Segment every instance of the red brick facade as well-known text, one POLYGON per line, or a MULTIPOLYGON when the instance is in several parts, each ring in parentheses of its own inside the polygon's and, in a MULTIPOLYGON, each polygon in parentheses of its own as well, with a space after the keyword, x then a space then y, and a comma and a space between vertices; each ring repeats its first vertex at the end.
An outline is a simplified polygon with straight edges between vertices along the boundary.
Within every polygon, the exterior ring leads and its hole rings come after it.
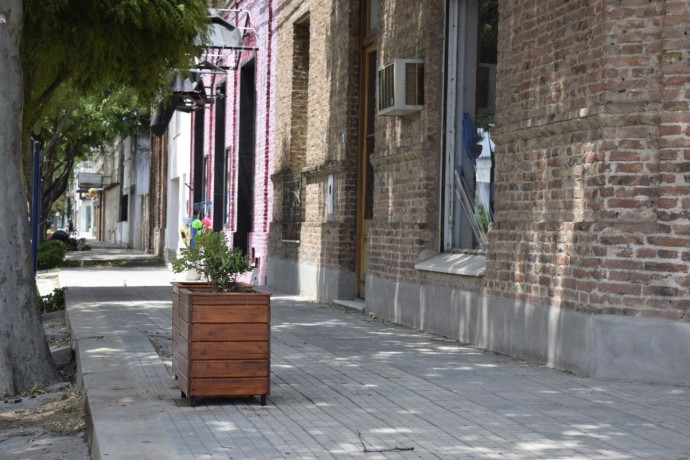
POLYGON ((500 31, 497 131, 497 220, 490 234, 486 287, 489 294, 586 312, 652 316, 690 322, 690 217, 687 208, 690 185, 688 91, 690 80, 690 39, 687 35, 690 7, 686 2, 555 2, 502 3, 501 18, 506 18, 500 31))
MULTIPOLYGON (((322 288, 329 281, 317 277, 337 279, 341 276, 350 276, 354 268, 354 250, 358 108, 359 52, 359 2, 306 1, 302 2, 280 2, 277 70, 279 81, 276 97, 276 125, 274 182, 274 218, 270 233, 270 261, 277 263, 273 278, 269 272, 268 283, 324 299, 334 295, 349 295, 341 291, 322 288), (301 225, 299 243, 285 240, 283 228, 283 179, 286 172, 301 180, 301 225), (334 212, 328 216, 326 208, 326 189, 329 174, 334 178, 334 212), (308 270, 298 275, 300 265, 308 270)), ((345 282, 350 297, 355 283, 345 282)))
MULTIPOLYGON (((448 7, 471 0, 378 0, 378 27, 374 39, 378 68, 398 58, 424 61, 424 110, 404 116, 375 118, 373 217, 367 229, 366 308, 384 318, 475 344, 481 347, 589 375, 647 379, 674 383, 690 381, 683 348, 690 334, 690 116, 687 109, 690 96, 690 5, 685 1, 500 1, 495 128, 495 219, 488 233, 488 249, 468 255, 474 267, 469 275, 441 261, 441 269, 420 268, 421 262, 452 254, 444 246, 445 159, 447 146, 447 90, 448 7), (653 376, 639 377, 654 366, 653 376)), ((362 50, 367 44, 361 31, 363 1, 312 1, 281 1, 279 10, 273 222, 270 233, 269 284, 323 300, 353 297, 357 281, 357 153, 360 148, 362 50), (285 171, 301 176, 302 225, 299 243, 282 238, 283 180, 285 171), (334 176, 334 214, 327 214, 327 176, 334 176), (295 58, 302 52, 308 23, 308 60, 295 58), (295 92, 306 79, 307 94, 295 92)))

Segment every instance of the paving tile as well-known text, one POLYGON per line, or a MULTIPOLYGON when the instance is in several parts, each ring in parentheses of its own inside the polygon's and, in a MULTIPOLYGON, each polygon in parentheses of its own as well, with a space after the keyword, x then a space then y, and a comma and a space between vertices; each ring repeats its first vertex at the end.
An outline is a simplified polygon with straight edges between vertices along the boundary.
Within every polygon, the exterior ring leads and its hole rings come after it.
MULTIPOLYGON (((180 399, 170 372, 170 361, 157 355, 150 339, 171 336, 170 306, 172 273, 163 268, 128 268, 107 270, 90 268, 62 270, 59 284, 68 287, 68 311, 79 330, 73 331, 78 340, 101 336, 111 355, 126 365, 118 385, 138 398, 140 411, 149 411, 145 427, 127 405, 117 409, 128 422, 114 430, 97 430, 101 446, 124 444, 137 438, 166 439, 179 459, 216 458, 354 458, 521 459, 536 458, 585 459, 647 458, 678 459, 690 456, 690 388, 607 381, 584 378, 481 351, 442 338, 274 292, 272 300, 272 380, 268 406, 262 407, 255 398, 203 399, 197 407, 189 407, 180 399), (394 447, 415 447, 412 451, 396 452, 394 447), (366 447, 386 452, 364 452, 366 447)), ((92 380, 86 394, 90 405, 96 405, 97 381, 92 380)), ((109 449, 107 459, 126 458, 109 449)), ((80 357, 89 367, 90 353, 85 352, 80 357)), ((95 419, 96 425, 113 421, 95 419)))

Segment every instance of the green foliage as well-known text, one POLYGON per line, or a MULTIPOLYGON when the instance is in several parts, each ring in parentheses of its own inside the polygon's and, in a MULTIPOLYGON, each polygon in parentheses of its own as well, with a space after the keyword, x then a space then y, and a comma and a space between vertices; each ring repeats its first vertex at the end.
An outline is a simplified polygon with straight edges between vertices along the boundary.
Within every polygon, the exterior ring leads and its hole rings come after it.
POLYGON ((52 293, 44 296, 39 296, 39 307, 41 312, 44 313, 62 310, 65 308, 65 292, 68 288, 55 288, 52 293))
POLYGON ((64 243, 58 240, 49 240, 39 244, 37 255, 38 270, 44 270, 61 266, 63 262, 68 249, 64 243))
POLYGON ((475 214, 477 221, 484 233, 488 232, 489 222, 489 218, 488 213, 485 207, 481 203, 477 203, 476 211, 475 214))
POLYGON ((125 136, 139 132, 147 132, 151 113, 149 107, 131 88, 120 87, 105 89, 99 94, 82 97, 67 81, 56 93, 42 121, 41 138, 46 140, 41 151, 43 159, 42 175, 44 186, 44 199, 42 208, 46 213, 43 218, 48 216, 55 202, 63 196, 69 183, 74 164, 90 158, 93 150, 109 143, 118 136, 125 136))
POLYGON ((23 172, 27 189, 31 187, 31 146, 28 140, 31 134, 40 132, 43 143, 41 151, 42 174, 45 185, 43 209, 47 212, 55 201, 64 191, 75 163, 90 155, 92 149, 121 135, 148 129, 149 106, 169 90, 170 74, 173 69, 187 69, 201 48, 208 24, 207 1, 201 0, 24 0, 24 21, 21 42, 21 59, 24 83, 24 104, 21 139, 25 139, 22 151, 23 172))
POLYGON ((247 256, 238 248, 233 248, 228 245, 226 233, 210 231, 202 234, 194 238, 194 244, 180 250, 180 257, 173 261, 172 265, 174 273, 178 273, 188 270, 195 270, 210 282, 215 292, 232 292, 240 290, 237 279, 241 274, 250 270, 247 256))
POLYGON ((485 63, 497 63, 498 24, 499 17, 498 6, 498 0, 480 0, 479 5, 479 61, 485 63))
POLYGON ((97 93, 103 88, 121 85, 134 89, 136 93, 152 101, 168 83, 169 73, 172 68, 187 68, 192 57, 198 54, 198 44, 194 42, 200 31, 206 30, 208 12, 205 0, 99 0, 24 0, 25 13, 22 40, 22 58, 27 96, 27 106, 34 114, 43 107, 45 93, 69 80, 73 88, 82 94, 97 93))
POLYGON ((150 105, 130 87, 120 86, 104 87, 99 92, 83 95, 68 82, 57 91, 42 123, 42 139, 49 139, 58 134, 58 148, 64 152, 71 144, 78 144, 76 148, 71 148, 74 153, 90 154, 92 149, 108 144, 117 136, 124 136, 148 130, 150 118, 150 105), (59 122, 66 114, 68 118, 60 126, 59 122))
MULTIPOLYGON (((24 20, 20 50, 24 84, 24 102, 21 138, 28 140, 31 134, 41 132, 47 146, 57 141, 56 134, 69 128, 65 122, 74 114, 97 122, 89 112, 89 104, 78 111, 83 99, 117 111, 109 104, 108 93, 123 88, 138 100, 135 106, 122 106, 135 113, 122 114, 118 122, 132 122, 132 116, 140 120, 146 116, 140 107, 148 107, 170 90, 170 74, 173 69, 187 69, 204 44, 197 37, 205 38, 208 28, 208 10, 205 0, 63 0, 24 0, 24 20)), ((42 163, 50 165, 44 177, 66 169, 70 172, 76 156, 94 143, 88 140, 88 134, 96 135, 104 129, 92 132, 76 129, 74 134, 81 142, 72 148, 64 148, 69 162, 65 168, 53 168, 50 157, 42 158, 42 163)), ((31 143, 23 140, 22 159, 26 187, 31 188, 31 143)), ((102 123, 100 128, 122 131, 112 124, 102 123)), ((56 184, 59 189, 65 181, 62 177, 56 184)), ((66 140, 58 140, 65 146, 72 145, 66 140)), ((71 123, 72 127, 80 127, 80 123, 71 123)), ((54 198, 48 198, 46 204, 50 205, 54 198)), ((116 119, 106 116, 111 122, 116 119)))
MULTIPOLYGON (((490 126, 495 124, 495 114, 490 114, 477 118, 477 128, 481 128, 485 131, 489 130, 490 126)), ((482 137, 478 131, 477 135, 479 140, 477 141, 481 143, 482 137)))

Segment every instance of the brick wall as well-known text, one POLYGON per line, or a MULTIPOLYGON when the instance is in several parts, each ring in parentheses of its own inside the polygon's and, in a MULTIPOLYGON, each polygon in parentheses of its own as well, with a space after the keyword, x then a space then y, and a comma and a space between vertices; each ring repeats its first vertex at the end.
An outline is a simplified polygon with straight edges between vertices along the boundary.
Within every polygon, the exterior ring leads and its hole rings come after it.
POLYGON ((315 1, 294 2, 280 1, 279 17, 277 73, 281 82, 276 95, 276 144, 274 172, 272 176, 274 193, 273 210, 274 219, 270 234, 271 257, 317 267, 354 270, 354 238, 356 191, 356 167, 358 119, 359 43, 359 1, 315 1), (282 173, 289 170, 300 175, 302 180, 302 221, 300 243, 282 241, 282 173), (334 213, 329 216, 326 211, 326 189, 329 174, 334 178, 334 213), (308 60, 302 53, 308 49, 308 60))
MULTIPOLYGON (((274 110, 276 106, 276 54, 277 0, 238 0, 229 7, 243 11, 239 13, 232 12, 228 18, 229 22, 244 27, 247 23, 247 11, 252 30, 245 39, 245 45, 258 47, 256 51, 242 51, 239 56, 234 52, 225 52, 228 57, 227 64, 243 63, 253 57, 255 61, 255 135, 253 175, 253 220, 248 238, 248 253, 251 263, 259 262, 258 283, 265 284, 269 226, 272 219, 272 186, 269 175, 273 169, 275 128, 274 121, 274 110)), ((215 104, 226 103, 225 147, 230 149, 232 158, 227 170, 231 186, 228 208, 229 220, 223 227, 232 244, 233 232, 237 231, 237 164, 240 116, 239 111, 239 70, 228 72, 227 76, 219 74, 208 74, 204 77, 207 88, 215 88, 223 79, 227 79, 226 85, 227 97, 217 101, 205 111, 204 146, 206 157, 206 175, 207 193, 203 200, 213 200, 215 140, 215 104)), ((204 173, 201 171, 192 171, 192 175, 204 173)))
POLYGON ((292 75, 290 140, 289 151, 289 169, 293 172, 301 172, 306 162, 306 146, 308 130, 308 110, 309 70, 310 26, 308 16, 294 25, 293 46, 293 56, 292 75))
POLYGON ((167 186, 168 144, 167 136, 158 136, 152 133, 150 137, 151 155, 149 183, 149 199, 148 212, 142 217, 144 230, 143 239, 143 246, 146 251, 154 255, 163 256, 165 245, 164 239, 167 217, 167 195, 166 190, 167 186), (157 204, 150 206, 151 202, 157 204))
POLYGON ((690 7, 685 1, 598 1, 590 2, 532 1, 519 3, 501 2, 497 99, 496 162, 496 220, 489 235, 486 284, 488 294, 593 313, 654 316, 688 321, 690 306, 690 239, 688 205, 690 193, 687 86, 690 81, 688 24, 690 7))
POLYGON ((419 281, 423 275, 414 269, 422 254, 431 251, 437 252, 440 245, 439 222, 439 176, 443 129, 442 125, 444 40, 444 1, 425 1, 422 8, 414 1, 380 2, 377 47, 379 66, 386 65, 399 58, 423 59, 425 68, 425 110, 402 117, 376 117, 376 146, 372 161, 374 168, 374 204, 373 221, 370 228, 369 274, 382 278, 411 281, 419 281))

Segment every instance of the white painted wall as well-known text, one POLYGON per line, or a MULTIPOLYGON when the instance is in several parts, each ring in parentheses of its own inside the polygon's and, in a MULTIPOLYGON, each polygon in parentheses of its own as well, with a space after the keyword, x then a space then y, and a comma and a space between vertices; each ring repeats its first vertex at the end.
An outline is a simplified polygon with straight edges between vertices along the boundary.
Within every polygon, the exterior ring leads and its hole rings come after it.
POLYGON ((105 213, 104 240, 113 243, 118 243, 116 235, 116 227, 119 216, 120 196, 120 186, 116 186, 105 190, 105 213))
POLYGON ((178 249, 185 245, 180 237, 180 229, 185 227, 188 214, 190 195, 190 188, 186 185, 190 182, 191 141, 192 131, 191 114, 179 112, 175 112, 167 129, 168 143, 168 153, 167 216, 165 238, 165 260, 171 260, 176 256, 178 249))

